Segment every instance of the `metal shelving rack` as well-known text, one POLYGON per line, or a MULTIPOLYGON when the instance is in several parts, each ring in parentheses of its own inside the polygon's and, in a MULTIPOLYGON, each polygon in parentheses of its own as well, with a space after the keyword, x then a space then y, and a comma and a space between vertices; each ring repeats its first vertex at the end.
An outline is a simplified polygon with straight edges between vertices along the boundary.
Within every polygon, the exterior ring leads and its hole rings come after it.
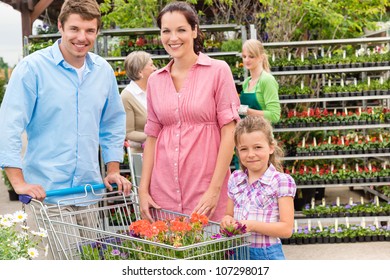
MULTIPOLYGON (((389 45, 390 41, 390 37, 381 37, 377 38, 362 38, 350 39, 328 40, 266 43, 263 44, 266 49, 279 48, 320 47, 332 45, 360 45, 363 47, 374 44, 381 43, 389 45)), ((317 79, 324 79, 324 74, 355 73, 362 73, 363 78, 369 73, 374 73, 378 72, 385 73, 385 77, 389 78, 390 66, 376 66, 374 67, 344 68, 322 69, 295 70, 289 71, 275 71, 271 73, 275 76, 310 75, 316 76, 317 79)), ((339 97, 317 97, 289 99, 284 99, 280 100, 280 104, 313 103, 322 103, 325 108, 328 102, 333 102, 337 101, 341 102, 344 108, 346 101, 362 101, 364 106, 368 100, 382 100, 387 108, 390 104, 390 94, 382 95, 359 96, 339 97)), ((339 126, 324 126, 279 128, 274 129, 274 133, 292 132, 342 130, 352 130, 361 129, 359 130, 382 128, 390 128, 390 124, 354 125, 347 125, 339 126)), ((369 182, 365 183, 330 184, 302 185, 297 186, 301 189, 316 188, 336 188, 353 186, 362 189, 375 195, 386 201, 390 201, 390 198, 372 189, 373 186, 379 186, 390 185, 390 182, 369 182)), ((284 161, 290 161, 320 159, 336 159, 359 158, 367 159, 372 157, 383 158, 390 158, 390 153, 378 153, 374 154, 356 154, 334 155, 315 155, 307 156, 285 157, 284 161)), ((381 220, 389 220, 389 217, 380 217, 381 220)), ((325 220, 333 220, 336 218, 322 218, 325 220)), ((357 217, 355 218, 358 222, 362 217, 357 217)), ((310 218, 300 220, 304 222, 310 218)), ((300 215, 298 210, 295 216, 300 215)))

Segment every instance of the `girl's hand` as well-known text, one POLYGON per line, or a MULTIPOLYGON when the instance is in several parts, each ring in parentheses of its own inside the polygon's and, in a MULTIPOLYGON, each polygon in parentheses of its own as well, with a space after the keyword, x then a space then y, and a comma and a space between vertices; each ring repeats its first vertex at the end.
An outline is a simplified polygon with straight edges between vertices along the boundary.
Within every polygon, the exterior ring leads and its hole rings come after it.
POLYGON ((220 194, 220 192, 210 187, 209 188, 206 192, 205 192, 195 208, 194 208, 193 212, 210 217, 212 216, 216 209, 220 194))
POLYGON ((236 221, 233 217, 229 215, 225 215, 221 221, 220 226, 223 228, 225 228, 232 225, 235 225, 236 221))

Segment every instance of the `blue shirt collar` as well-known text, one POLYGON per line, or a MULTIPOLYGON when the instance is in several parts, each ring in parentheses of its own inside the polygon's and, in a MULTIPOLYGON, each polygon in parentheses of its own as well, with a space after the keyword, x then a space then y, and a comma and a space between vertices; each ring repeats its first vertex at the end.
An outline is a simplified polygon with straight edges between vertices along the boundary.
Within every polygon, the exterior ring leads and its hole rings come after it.
MULTIPOLYGON (((52 46, 52 52, 53 58, 57 66, 61 64, 64 63, 66 64, 62 64, 66 67, 71 67, 69 63, 66 62, 61 51, 59 46, 61 42, 61 39, 58 39, 52 46)), ((97 60, 97 56, 88 52, 86 56, 86 69, 93 69, 94 65, 100 65, 99 61, 97 60)))

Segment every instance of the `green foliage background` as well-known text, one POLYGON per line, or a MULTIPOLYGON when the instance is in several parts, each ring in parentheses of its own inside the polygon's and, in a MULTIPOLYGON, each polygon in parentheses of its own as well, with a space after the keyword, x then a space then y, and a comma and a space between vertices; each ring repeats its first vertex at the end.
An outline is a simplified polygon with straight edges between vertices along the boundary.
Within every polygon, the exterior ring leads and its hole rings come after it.
MULTIPOLYGON (((376 22, 380 21, 384 22, 390 20, 390 0, 217 0, 203 0, 203 7, 199 5, 197 0, 185 1, 197 6, 201 19, 205 19, 204 13, 207 8, 215 17, 214 23, 235 23, 243 25, 255 24, 260 34, 266 33, 269 41, 294 41, 312 39, 325 39, 352 38, 362 36, 365 30, 373 31, 378 29, 376 22)), ((130 28, 155 27, 157 14, 166 4, 173 1, 165 0, 106 0, 101 5, 101 10, 103 14, 103 28, 130 28)))

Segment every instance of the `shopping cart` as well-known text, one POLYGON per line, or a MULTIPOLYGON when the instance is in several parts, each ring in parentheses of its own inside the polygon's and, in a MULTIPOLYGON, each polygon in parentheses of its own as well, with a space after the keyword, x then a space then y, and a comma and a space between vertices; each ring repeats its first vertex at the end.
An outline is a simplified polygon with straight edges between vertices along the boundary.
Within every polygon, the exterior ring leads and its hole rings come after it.
MULTIPOLYGON (((190 245, 177 247, 147 240, 132 236, 129 229, 131 223, 140 219, 138 210, 137 195, 127 197, 117 192, 110 193, 100 194, 100 198, 87 201, 91 205, 67 212, 66 200, 59 201, 56 205, 47 206, 36 200, 32 199, 29 204, 35 217, 38 227, 46 229, 48 233, 50 248, 54 259, 86 260, 119 259, 150 260, 185 259, 219 260, 224 259, 249 259, 249 233, 226 238, 211 239, 212 235, 219 234, 219 223, 211 222, 204 228, 203 241, 190 245)), ((178 217, 186 217, 186 215, 165 210, 150 209, 155 220, 174 219, 178 217)), ((84 192, 80 195, 79 200, 85 199, 87 191, 94 191, 105 186, 101 185, 93 186, 87 185, 84 192)), ((68 195, 70 190, 66 189, 68 195)), ((57 191, 56 195, 61 194, 57 191)))
POLYGON ((127 140, 126 142, 125 140, 125 147, 129 162, 129 166, 131 177, 131 181, 134 187, 135 186, 139 186, 140 181, 141 177, 142 169, 143 154, 141 153, 133 153, 131 150, 131 141, 127 140))

